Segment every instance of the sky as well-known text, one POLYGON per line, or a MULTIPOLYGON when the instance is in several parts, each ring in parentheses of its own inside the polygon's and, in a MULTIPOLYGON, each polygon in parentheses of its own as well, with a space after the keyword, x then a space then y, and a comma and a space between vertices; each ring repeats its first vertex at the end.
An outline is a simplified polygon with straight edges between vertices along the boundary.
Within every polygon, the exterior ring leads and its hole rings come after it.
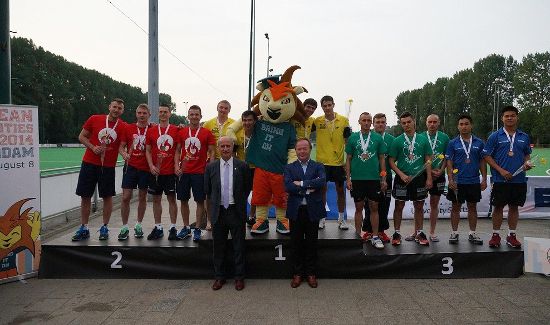
MULTIPOLYGON (((386 113, 389 126, 396 123, 395 98, 402 91, 418 88, 440 77, 450 77, 456 72, 473 66, 476 61, 491 54, 512 55, 517 61, 529 53, 550 51, 550 0, 456 0, 348 0, 344 1, 324 0, 308 1, 290 0, 268 1, 256 0, 255 81, 267 76, 267 40, 264 35, 269 32, 271 64, 274 74, 279 74, 293 64, 302 68, 294 73, 293 84, 305 87, 309 93, 298 96, 302 100, 313 96, 317 101, 326 94, 334 96, 336 113, 345 114, 351 98, 350 124, 356 126, 360 112, 386 113)), ((236 118, 247 108, 249 63, 250 1, 242 0, 233 1, 211 0, 191 1, 159 0, 159 43, 176 56, 159 47, 159 91, 172 95, 178 114, 186 115, 186 107, 197 103, 203 110, 203 120, 216 116, 216 104, 224 98, 232 103, 231 117, 236 118)), ((82 66, 102 72, 117 80, 139 87, 145 92, 148 84, 148 35, 136 25, 148 31, 148 0, 11 0, 10 5, 10 29, 18 36, 32 39, 35 44, 82 66), (115 6, 134 21, 124 16, 115 6)), ((323 114, 320 104, 314 116, 323 114)))

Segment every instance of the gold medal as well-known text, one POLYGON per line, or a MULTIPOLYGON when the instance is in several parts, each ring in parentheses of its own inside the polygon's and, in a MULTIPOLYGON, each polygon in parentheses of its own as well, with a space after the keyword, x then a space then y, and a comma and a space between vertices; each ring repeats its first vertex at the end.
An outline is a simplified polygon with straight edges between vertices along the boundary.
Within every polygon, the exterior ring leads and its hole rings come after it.
POLYGON ((512 157, 514 155, 513 151, 509 151, 508 154, 509 157, 512 157))

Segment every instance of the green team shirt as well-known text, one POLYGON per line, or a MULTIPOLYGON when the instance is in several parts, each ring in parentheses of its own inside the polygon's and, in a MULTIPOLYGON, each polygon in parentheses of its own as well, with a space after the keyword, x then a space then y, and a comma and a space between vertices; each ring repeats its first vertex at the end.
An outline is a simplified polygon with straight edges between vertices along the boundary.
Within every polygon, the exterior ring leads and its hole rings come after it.
POLYGON ((384 132, 383 135, 381 135, 386 145, 387 149, 385 156, 386 169, 387 173, 391 173, 392 171, 390 166, 388 157, 389 149, 391 146, 391 145, 395 138, 393 135, 389 134, 384 132))
MULTIPOLYGON (((397 167, 406 175, 413 176, 423 168, 424 164, 424 157, 427 155, 432 155, 432 151, 430 146, 426 137, 421 134, 417 133, 413 151, 412 157, 409 157, 409 143, 405 140, 406 134, 404 133, 394 139, 389 150, 389 156, 395 158, 397 167)), ((408 141, 412 142, 412 137, 410 137, 408 141)))
MULTIPOLYGON (((386 144, 380 135, 374 131, 370 131, 370 139, 367 148, 368 157, 363 157, 363 149, 361 145, 360 132, 352 133, 348 139, 345 149, 347 154, 351 155, 351 180, 380 180, 380 168, 378 154, 387 154, 387 149, 386 144)), ((363 135, 363 140, 366 141, 368 137, 368 132, 363 135)))
POLYGON ((255 123, 253 132, 246 155, 246 161, 255 165, 255 166, 276 174, 283 174, 288 160, 288 150, 295 148, 296 138, 296 132, 294 127, 288 122, 275 124, 265 121, 259 120, 255 123))
POLYGON ((433 135, 434 136, 429 135, 428 131, 421 133, 430 139, 429 144, 433 152, 432 169, 442 169, 442 161, 444 160, 444 156, 446 152, 447 147, 450 140, 448 136, 444 133, 440 131, 433 135), (436 146, 432 147, 432 142, 433 144, 435 140, 435 145, 436 146), (440 155, 443 155, 443 158, 440 158, 440 155), (436 138, 437 135, 437 140, 436 138))

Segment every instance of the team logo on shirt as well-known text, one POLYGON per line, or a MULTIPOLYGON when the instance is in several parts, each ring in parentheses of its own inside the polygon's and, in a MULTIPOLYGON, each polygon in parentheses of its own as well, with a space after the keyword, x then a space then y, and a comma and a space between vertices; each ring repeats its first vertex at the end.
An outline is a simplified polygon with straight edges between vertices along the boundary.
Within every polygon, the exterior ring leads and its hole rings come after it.
POLYGON ((196 137, 190 137, 185 140, 185 149, 187 153, 189 153, 190 156, 193 156, 198 153, 201 149, 201 145, 200 140, 196 137))
POLYGON ((132 145, 134 150, 144 151, 145 149, 145 135, 140 135, 134 134, 133 137, 133 143, 132 145))
POLYGON ((114 142, 117 138, 117 134, 115 130, 111 128, 103 128, 98 134, 98 139, 101 145, 102 144, 108 145, 114 142))
POLYGON ((157 140, 157 148, 162 152, 166 152, 170 150, 173 146, 174 145, 174 141, 172 137, 171 136, 167 134, 162 134, 157 140))

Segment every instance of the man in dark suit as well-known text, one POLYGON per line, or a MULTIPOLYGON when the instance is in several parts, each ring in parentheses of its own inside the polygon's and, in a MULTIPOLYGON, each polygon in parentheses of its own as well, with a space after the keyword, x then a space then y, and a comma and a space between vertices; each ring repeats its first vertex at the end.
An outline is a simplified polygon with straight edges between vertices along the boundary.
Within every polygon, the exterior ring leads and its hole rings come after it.
POLYGON ((208 164, 205 170, 205 189, 208 213, 212 217, 213 233, 213 258, 215 274, 215 281, 212 287, 213 290, 219 290, 225 283, 225 267, 224 263, 226 252, 227 234, 231 232, 234 253, 235 269, 234 273, 236 290, 242 290, 244 286, 245 262, 245 238, 246 202, 250 189, 249 171, 246 163, 233 157, 234 142, 230 137, 224 136, 218 140, 218 148, 222 157, 208 164))
POLYGON ((320 219, 326 217, 326 211, 324 206, 322 189, 326 182, 325 170, 323 165, 310 159, 311 143, 308 139, 302 138, 297 141, 295 147, 298 160, 285 166, 284 176, 285 188, 289 194, 286 214, 290 221, 291 241, 293 248, 292 258, 294 266, 294 275, 290 286, 294 288, 299 286, 302 280, 302 276, 306 274, 308 284, 313 288, 317 287, 316 273, 318 228, 320 219))

